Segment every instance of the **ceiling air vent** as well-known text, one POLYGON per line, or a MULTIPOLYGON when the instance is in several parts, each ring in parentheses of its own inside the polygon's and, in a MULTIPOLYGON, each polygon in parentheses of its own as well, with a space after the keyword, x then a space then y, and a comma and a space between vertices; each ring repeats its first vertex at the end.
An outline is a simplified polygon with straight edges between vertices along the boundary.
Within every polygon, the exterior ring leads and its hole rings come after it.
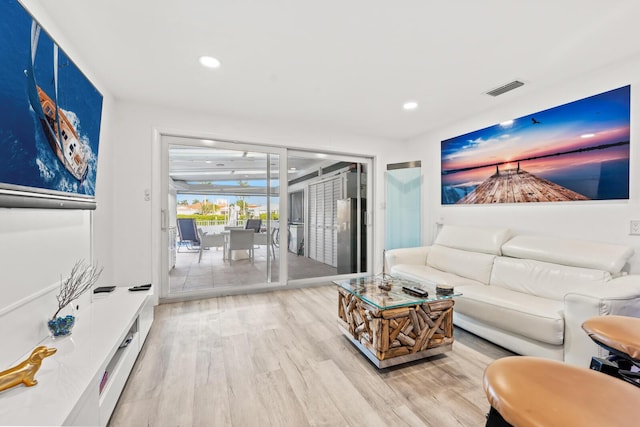
POLYGON ((487 92, 487 94, 495 97, 522 86, 524 85, 524 83, 519 81, 514 81, 487 92))

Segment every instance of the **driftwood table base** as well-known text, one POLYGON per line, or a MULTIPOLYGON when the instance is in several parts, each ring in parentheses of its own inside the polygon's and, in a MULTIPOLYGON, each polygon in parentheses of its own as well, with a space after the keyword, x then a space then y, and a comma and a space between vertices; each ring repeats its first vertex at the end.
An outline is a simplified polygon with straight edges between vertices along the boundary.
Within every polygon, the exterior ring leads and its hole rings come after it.
POLYGON ((338 288, 338 321, 341 331, 380 369, 416 360, 450 351, 454 340, 452 319, 454 300, 450 299, 427 302, 417 305, 382 310, 366 303, 356 296, 341 288, 338 288))

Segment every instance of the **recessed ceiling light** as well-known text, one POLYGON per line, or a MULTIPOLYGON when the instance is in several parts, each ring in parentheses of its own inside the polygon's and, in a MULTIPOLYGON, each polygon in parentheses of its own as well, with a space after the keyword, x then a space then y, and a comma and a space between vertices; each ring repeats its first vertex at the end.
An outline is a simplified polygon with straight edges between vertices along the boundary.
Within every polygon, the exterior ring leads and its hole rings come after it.
POLYGON ((585 134, 581 135, 581 138, 590 138, 595 136, 595 134, 591 133, 587 133, 589 134, 585 134))
POLYGON ((209 68, 219 68, 221 64, 219 60, 213 57, 209 56, 200 56, 199 60, 201 64, 202 65, 209 68))
POLYGON ((414 101, 408 101, 403 104, 403 109, 408 111, 417 109, 418 107, 418 103, 414 101))

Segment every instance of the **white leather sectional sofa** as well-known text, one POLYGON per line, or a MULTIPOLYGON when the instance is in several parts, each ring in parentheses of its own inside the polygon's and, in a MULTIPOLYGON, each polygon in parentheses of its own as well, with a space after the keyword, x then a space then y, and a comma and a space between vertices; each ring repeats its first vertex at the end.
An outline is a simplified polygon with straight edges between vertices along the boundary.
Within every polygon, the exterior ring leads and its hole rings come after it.
POLYGON ((456 293, 462 293, 454 307, 454 324, 519 354, 544 357, 564 361, 571 364, 588 367, 592 355, 602 355, 601 349, 591 341, 581 328, 582 322, 592 316, 613 314, 640 317, 640 275, 628 275, 622 271, 633 252, 633 248, 609 244, 530 235, 514 235, 507 229, 489 229, 444 225, 432 246, 389 250, 385 252, 386 271, 390 274, 423 283, 430 291, 435 293, 435 285, 445 283, 454 286, 456 293))

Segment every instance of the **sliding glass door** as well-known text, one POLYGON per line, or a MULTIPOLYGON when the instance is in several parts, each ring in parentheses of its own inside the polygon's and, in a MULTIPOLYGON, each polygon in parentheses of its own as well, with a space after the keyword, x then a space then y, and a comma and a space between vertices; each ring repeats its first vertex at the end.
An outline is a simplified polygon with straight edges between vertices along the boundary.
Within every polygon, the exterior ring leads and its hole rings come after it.
POLYGON ((167 149, 168 173, 168 236, 169 260, 168 297, 267 285, 279 282, 279 253, 274 241, 274 233, 279 230, 280 192, 280 153, 249 145, 168 137, 164 137, 167 149))
POLYGON ((163 151, 165 201, 162 218, 163 258, 165 262, 161 298, 168 299, 236 293, 248 293, 268 287, 333 278, 342 275, 363 274, 372 270, 372 228, 368 211, 373 192, 370 182, 372 159, 222 141, 204 140, 179 136, 162 135, 161 140, 163 151))
POLYGON ((289 260, 287 269, 289 281, 301 280, 365 272, 370 271, 371 252, 366 242, 372 242, 370 235, 372 230, 367 221, 367 200, 371 200, 371 185, 368 185, 367 171, 371 169, 371 162, 367 159, 321 153, 290 150, 288 154, 288 190, 289 212, 288 235, 289 260))

